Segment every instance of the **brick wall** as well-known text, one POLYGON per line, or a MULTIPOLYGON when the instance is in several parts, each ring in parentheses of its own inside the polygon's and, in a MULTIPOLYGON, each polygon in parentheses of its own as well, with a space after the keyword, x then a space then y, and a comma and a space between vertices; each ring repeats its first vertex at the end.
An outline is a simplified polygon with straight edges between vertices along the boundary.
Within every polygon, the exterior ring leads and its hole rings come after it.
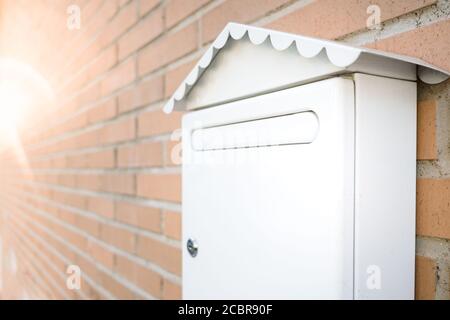
MULTIPOLYGON (((171 162, 170 153, 175 144, 170 138, 171 132, 180 126, 180 114, 166 115, 160 110, 163 104, 227 22, 234 21, 346 42, 419 57, 450 71, 450 3, 445 0, 316 0, 94 0, 52 1, 0 0, 1 55, 12 57, 33 67, 48 83, 55 93, 53 99, 37 100, 20 133, 20 144, 1 146, 0 153, 2 175, 0 184, 1 294, 3 298, 75 298, 172 299, 181 297, 180 188, 180 167, 171 162), (67 265, 80 265, 82 272, 81 290, 67 290, 67 265), (366 28, 367 6, 377 4, 381 10, 381 28, 373 30, 366 28), (75 3, 81 10, 81 29, 67 29, 67 7, 75 3)), ((417 255, 416 298, 450 299, 450 81, 436 86, 419 85, 418 105, 417 204, 417 255)))

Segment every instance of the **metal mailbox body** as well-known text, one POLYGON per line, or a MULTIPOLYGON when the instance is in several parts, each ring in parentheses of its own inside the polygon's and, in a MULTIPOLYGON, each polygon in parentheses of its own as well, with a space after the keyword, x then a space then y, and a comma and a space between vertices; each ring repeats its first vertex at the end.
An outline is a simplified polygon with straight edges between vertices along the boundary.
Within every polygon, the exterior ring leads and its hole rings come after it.
POLYGON ((416 145, 416 121, 417 79, 433 85, 448 79, 449 73, 420 59, 313 38, 233 23, 229 23, 214 41, 165 105, 163 110, 168 113, 174 110, 190 111, 183 116, 182 218, 183 270, 183 299, 414 299, 416 145))
POLYGON ((381 94, 374 105, 365 95, 368 86, 388 86, 395 90, 415 92, 415 83, 356 74, 355 79, 337 77, 189 113, 183 118, 183 243, 194 238, 199 248, 195 258, 183 249, 183 297, 189 299, 272 299, 276 298, 297 299, 323 298, 328 299, 377 298, 412 298, 414 269, 414 220, 415 142, 403 141, 399 148, 397 141, 406 135, 415 135, 415 100, 392 101, 392 96, 399 93, 381 94), (380 272, 381 287, 370 288, 370 277, 378 277, 373 271, 380 272), (396 104, 394 112, 388 104, 396 104))

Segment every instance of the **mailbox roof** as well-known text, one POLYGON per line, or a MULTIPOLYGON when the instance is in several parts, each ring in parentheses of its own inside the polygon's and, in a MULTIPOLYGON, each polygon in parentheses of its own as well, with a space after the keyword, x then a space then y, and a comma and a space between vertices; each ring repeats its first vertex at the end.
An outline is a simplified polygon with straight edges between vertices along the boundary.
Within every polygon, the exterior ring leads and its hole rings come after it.
POLYGON ((305 58, 314 58, 324 50, 329 61, 335 66, 345 70, 355 64, 362 55, 370 55, 408 63, 417 65, 417 75, 423 82, 431 84, 439 83, 449 78, 450 73, 447 71, 434 66, 420 59, 402 55, 394 54, 376 50, 351 46, 336 42, 281 32, 235 23, 229 23, 219 35, 165 105, 163 110, 167 113, 171 113, 173 109, 180 110, 185 109, 182 102, 217 55, 225 46, 230 38, 237 40, 241 40, 247 35, 249 40, 256 46, 268 41, 275 50, 282 51, 287 49, 294 45, 299 55, 305 58))

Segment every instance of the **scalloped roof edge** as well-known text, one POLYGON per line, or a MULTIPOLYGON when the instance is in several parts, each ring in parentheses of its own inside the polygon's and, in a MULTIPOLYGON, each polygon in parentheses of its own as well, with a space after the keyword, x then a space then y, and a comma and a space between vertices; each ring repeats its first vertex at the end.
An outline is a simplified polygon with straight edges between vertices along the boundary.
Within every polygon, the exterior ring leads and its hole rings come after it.
POLYGON ((206 70, 220 50, 225 46, 229 39, 240 40, 247 34, 251 42, 255 45, 261 44, 269 38, 271 44, 274 49, 281 51, 288 49, 294 42, 298 53, 305 58, 312 58, 316 56, 324 49, 329 60, 335 66, 344 68, 349 66, 356 62, 362 53, 380 56, 414 64, 418 66, 418 76, 421 81, 430 84, 436 84, 446 80, 450 77, 450 73, 447 71, 432 65, 420 59, 402 55, 394 54, 382 51, 351 46, 337 42, 287 33, 230 22, 226 26, 214 41, 165 105, 163 109, 165 113, 171 113, 176 106, 184 99, 203 73, 206 70))

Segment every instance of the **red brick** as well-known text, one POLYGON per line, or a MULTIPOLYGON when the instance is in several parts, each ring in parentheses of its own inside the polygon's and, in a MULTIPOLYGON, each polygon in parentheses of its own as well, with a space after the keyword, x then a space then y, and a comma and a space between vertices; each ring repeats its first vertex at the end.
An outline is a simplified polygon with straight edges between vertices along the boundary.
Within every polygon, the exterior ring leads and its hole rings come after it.
POLYGON ((436 131, 436 100, 429 100, 427 101, 421 101, 418 103, 417 110, 417 159, 422 160, 433 160, 437 159, 436 131))
POLYGON ((148 143, 143 143, 136 145, 126 146, 118 148, 118 167, 148 167, 161 166, 163 162, 162 155, 162 146, 160 142, 150 142, 148 143))
POLYGON ((76 217, 74 213, 69 211, 65 209, 59 209, 58 211, 58 215, 60 219, 72 225, 76 224, 75 223, 75 219, 76 217))
POLYGON ((90 258, 85 258, 85 257, 78 254, 76 254, 74 260, 73 258, 74 264, 75 264, 79 266, 82 271, 82 274, 91 277, 95 281, 99 280, 100 272, 99 274, 98 270, 93 262, 90 258))
POLYGON ((169 237, 178 240, 182 239, 181 238, 181 214, 177 212, 168 211, 164 211, 164 234, 169 237))
POLYGON ((77 99, 77 105, 80 109, 96 101, 100 96, 100 87, 98 83, 96 83, 92 85, 83 90, 78 96, 77 99))
POLYGON ((421 178, 417 180, 417 216, 416 227, 418 235, 450 239, 450 179, 425 179, 421 178))
POLYGON ((416 300, 434 300, 436 293, 436 264, 432 259, 425 257, 420 256, 416 256, 416 265, 415 288, 415 296, 416 300))
POLYGON ((86 205, 85 197, 82 196, 74 193, 61 192, 57 191, 53 191, 53 196, 52 198, 56 201, 62 204, 74 207, 81 209, 85 209, 86 205))
POLYGON ((126 4, 132 0, 119 0, 119 7, 121 7, 125 5, 126 4))
POLYGON ((160 0, 140 0, 140 4, 139 9, 140 16, 142 16, 146 14, 157 6, 160 2, 160 0))
POLYGON ((183 19, 187 17, 203 6, 211 0, 172 0, 167 4, 166 9, 166 26, 171 27, 183 19))
POLYGON ((70 243, 75 246, 82 250, 86 250, 87 243, 87 239, 86 237, 66 228, 58 225, 56 230, 54 230, 56 234, 63 238, 70 243))
POLYGON ((140 265, 136 265, 136 284, 144 290, 152 295, 153 297, 158 298, 161 296, 161 288, 162 278, 160 275, 153 271, 140 265))
POLYGON ((105 298, 100 291, 90 285, 85 279, 86 278, 82 276, 81 280, 81 291, 88 299, 93 300, 101 300, 105 299, 105 298))
POLYGON ((82 113, 77 115, 76 115, 60 126, 59 127, 57 132, 66 132, 76 130, 86 126, 87 122, 87 115, 86 113, 82 113))
POLYGON ((174 112, 170 114, 166 114, 162 111, 158 110, 159 111, 151 111, 144 113, 140 114, 138 118, 138 134, 140 137, 144 136, 148 136, 166 133, 169 133, 177 129, 181 129, 181 122, 182 112, 174 112))
POLYGON ((110 225, 102 224, 101 227, 100 238, 107 243, 116 247, 123 250, 133 253, 135 250, 136 239, 136 235, 128 230, 114 226, 110 225))
POLYGON ((448 59, 448 52, 450 52, 450 41, 448 41, 448 36, 450 28, 450 18, 443 21, 434 23, 430 25, 399 34, 376 42, 367 46, 376 49, 406 55, 419 58, 445 70, 450 70, 450 59, 448 59))
POLYGON ((90 153, 84 156, 88 157, 87 158, 87 163, 90 168, 114 168, 115 166, 115 155, 114 150, 110 149, 108 150, 101 151, 90 153))
POLYGON ((114 216, 114 202, 108 199, 102 198, 98 196, 94 197, 91 197, 87 199, 88 203, 87 208, 88 210, 108 218, 113 218, 114 216))
POLYGON ((101 142, 105 144, 121 142, 134 139, 136 136, 136 120, 132 117, 128 117, 128 118, 109 124, 105 126, 101 129, 100 137, 99 138, 101 142))
POLYGON ((94 129, 89 131, 85 132, 82 133, 68 141, 64 141, 60 142, 61 150, 58 151, 74 148, 84 148, 96 146, 99 141, 99 134, 100 130, 98 129, 94 129))
POLYGON ((130 174, 123 173, 115 173, 113 174, 107 174, 102 177, 102 190, 109 192, 122 194, 133 195, 134 193, 134 189, 135 179, 134 175, 130 174))
POLYGON ((95 191, 97 191, 101 189, 101 178, 96 174, 80 174, 78 175, 77 176, 77 188, 90 190, 95 191))
POLYGON ((141 257, 149 260, 159 265, 166 270, 175 274, 180 275, 181 273, 181 253, 180 249, 143 235, 139 235, 137 243, 137 254, 141 257))
POLYGON ((160 39, 156 42, 141 51, 138 56, 138 72, 140 76, 148 73, 166 65, 171 62, 193 51, 197 48, 197 44, 198 32, 196 23, 193 23, 183 29, 160 39))
POLYGON ((163 292, 162 299, 169 300, 179 300, 182 298, 181 287, 181 286, 169 280, 165 279, 163 279, 163 292))
POLYGON ((100 53, 96 60, 92 62, 89 66, 87 70, 87 79, 91 81, 108 70, 117 63, 116 49, 113 45, 100 53))
POLYGON ((137 195, 143 197, 160 200, 165 200, 175 202, 181 202, 181 179, 179 175, 175 174, 139 174, 137 177, 137 195))
POLYGON ((131 290, 130 289, 119 282, 111 276, 101 271, 100 276, 100 283, 104 288, 110 292, 117 298, 123 300, 131 300, 136 298, 136 294, 131 290))
POLYGON ((86 85, 88 81, 88 74, 85 72, 76 72, 79 70, 75 70, 73 71, 68 73, 70 76, 64 79, 61 79, 62 83, 58 85, 62 88, 59 89, 60 94, 64 95, 72 93, 78 91, 86 85))
POLYGON ((131 88, 126 90, 119 94, 118 99, 119 112, 121 113, 129 111, 134 109, 140 107, 150 104, 157 101, 162 100, 163 96, 163 77, 151 78, 153 79, 146 80, 131 88))
POLYGON ((83 13, 83 18, 85 22, 90 21, 91 18, 97 13, 100 8, 101 4, 102 6, 102 1, 98 0, 93 0, 95 1, 89 1, 81 8, 83 13))
POLYGON ((135 62, 134 58, 130 58, 112 70, 101 83, 101 92, 102 96, 105 96, 116 90, 121 88, 131 83, 136 78, 135 62))
POLYGON ((113 40, 119 36, 135 23, 137 20, 137 1, 133 1, 128 5, 122 8, 121 9, 118 14, 114 17, 113 21, 109 23, 107 28, 103 32, 99 40, 102 47, 107 46, 113 40))
POLYGON ((72 174, 60 174, 58 175, 53 175, 50 177, 54 178, 48 182, 55 184, 56 182, 52 180, 55 180, 56 176, 58 179, 58 183, 67 187, 75 187, 76 185, 76 176, 72 174))
POLYGON ((55 165, 52 167, 56 168, 60 168, 64 167, 71 168, 83 168, 87 167, 87 163, 86 158, 83 154, 76 154, 78 155, 67 156, 65 160, 66 160, 66 165, 62 166, 55 165))
POLYGON ((201 18, 202 28, 202 42, 205 43, 212 41, 220 32, 224 28, 228 22, 249 23, 269 12, 278 8, 289 2, 289 0, 248 0, 244 1, 240 0, 228 0, 207 13, 201 18))
POLYGON ((160 209, 124 202, 116 202, 116 217, 117 221, 132 225, 136 227, 149 230, 155 232, 161 232, 161 218, 160 209))
POLYGON ((149 269, 141 265, 134 262, 127 258, 121 256, 117 256, 115 270, 121 275, 130 281, 134 283, 157 299, 161 296, 161 287, 162 279, 160 275, 149 269))
POLYGON ((105 1, 107 2, 103 2, 102 7, 96 13, 96 14, 93 19, 94 21, 86 27, 86 33, 88 34, 92 34, 97 30, 101 30, 102 26, 106 25, 108 21, 112 18, 117 11, 118 10, 117 3, 116 1, 105 1))
POLYGON ((142 20, 127 33, 118 41, 118 52, 120 60, 127 56, 131 53, 136 51, 147 43, 151 41, 161 34, 163 30, 163 18, 162 11, 161 9, 142 20))
POLYGON ((114 267, 114 271, 126 279, 131 282, 135 282, 136 276, 136 265, 134 262, 127 258, 123 256, 119 255, 117 255, 115 259, 114 267))
POLYGON ((366 12, 367 8, 372 4, 380 6, 381 14, 380 18, 381 22, 389 20, 404 14, 432 4, 437 0, 403 0, 399 1, 383 0, 379 0, 375 2, 368 0, 322 0, 320 1, 315 1, 265 26, 265 27, 281 31, 304 35, 331 39, 335 39, 350 33, 366 28, 367 20, 370 16, 366 12))
POLYGON ((113 118, 116 114, 116 106, 115 99, 110 99, 88 110, 88 120, 91 124, 113 118))
POLYGON ((79 228, 86 232, 95 237, 99 237, 99 228, 100 224, 97 220, 87 216, 77 214, 75 218, 75 225, 79 228))
POLYGON ((105 247, 93 241, 89 241, 88 246, 87 253, 91 256, 97 261, 109 269, 113 269, 114 259, 114 253, 105 247))

